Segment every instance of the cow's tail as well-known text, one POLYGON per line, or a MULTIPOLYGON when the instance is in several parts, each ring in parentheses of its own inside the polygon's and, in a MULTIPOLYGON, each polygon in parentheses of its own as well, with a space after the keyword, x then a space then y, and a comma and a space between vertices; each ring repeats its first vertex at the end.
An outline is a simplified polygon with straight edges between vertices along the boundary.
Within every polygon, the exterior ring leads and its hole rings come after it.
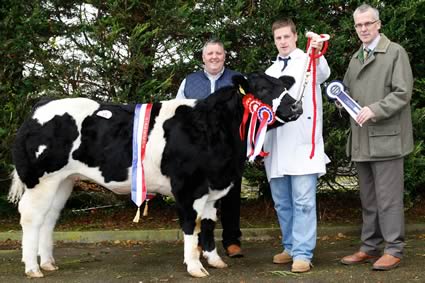
POLYGON ((18 203, 22 196, 24 192, 25 186, 23 182, 21 180, 15 168, 11 174, 12 180, 12 182, 8 196, 8 201, 12 203, 18 203))

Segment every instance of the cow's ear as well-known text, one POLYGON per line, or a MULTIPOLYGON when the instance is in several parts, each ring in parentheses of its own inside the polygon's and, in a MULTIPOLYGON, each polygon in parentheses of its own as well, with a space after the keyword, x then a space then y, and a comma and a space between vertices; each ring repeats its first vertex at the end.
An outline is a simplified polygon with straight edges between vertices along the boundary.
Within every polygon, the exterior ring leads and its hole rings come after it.
POLYGON ((294 77, 290 76, 282 76, 278 79, 283 83, 283 85, 286 89, 290 89, 295 82, 295 81, 294 77))
POLYGON ((249 89, 249 84, 247 80, 244 76, 240 75, 236 75, 232 77, 233 85, 239 88, 241 92, 241 93, 245 94, 251 91, 249 89), (246 93, 243 93, 244 92, 246 93))

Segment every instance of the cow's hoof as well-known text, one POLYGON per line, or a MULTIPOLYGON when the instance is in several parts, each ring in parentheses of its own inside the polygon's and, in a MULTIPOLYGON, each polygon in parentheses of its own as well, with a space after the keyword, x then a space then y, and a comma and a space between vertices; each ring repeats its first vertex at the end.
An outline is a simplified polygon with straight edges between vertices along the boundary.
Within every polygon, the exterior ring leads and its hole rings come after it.
POLYGON ((54 271, 59 269, 59 267, 53 263, 51 262, 47 262, 45 263, 40 266, 41 268, 42 269, 46 271, 54 271))
POLYGON ((40 278, 44 277, 44 274, 39 270, 31 270, 25 273, 27 277, 28 278, 40 278))
POLYGON ((213 267, 216 268, 225 268, 229 266, 220 258, 213 260, 208 260, 208 264, 213 267))
POLYGON ((205 268, 201 268, 201 269, 192 270, 188 270, 189 274, 194 277, 200 278, 209 276, 209 274, 205 268))
POLYGON ((191 264, 193 265, 188 264, 187 270, 190 275, 194 277, 200 278, 204 277, 209 276, 209 275, 208 271, 204 268, 200 262, 197 264, 191 264))
POLYGON ((212 250, 214 251, 205 251, 203 252, 203 256, 207 261, 210 266, 217 268, 225 268, 229 266, 221 259, 221 258, 218 254, 216 249, 212 250))

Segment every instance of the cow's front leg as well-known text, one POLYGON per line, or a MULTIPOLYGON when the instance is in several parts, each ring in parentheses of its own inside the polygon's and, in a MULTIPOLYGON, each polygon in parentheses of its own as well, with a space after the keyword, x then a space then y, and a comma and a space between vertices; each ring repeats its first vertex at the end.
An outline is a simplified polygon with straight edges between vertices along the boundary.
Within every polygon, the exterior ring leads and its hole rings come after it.
POLYGON ((184 233, 184 262, 187 266, 187 270, 189 274, 195 277, 205 277, 209 275, 209 274, 200 261, 200 251, 198 247, 198 235, 200 231, 201 227, 201 215, 205 205, 208 195, 206 195, 201 198, 194 201, 193 206, 187 209, 181 210, 182 229, 184 233))
POLYGON ((187 266, 187 270, 189 274, 195 277, 205 277, 209 275, 208 271, 205 269, 200 261, 200 251, 198 248, 198 235, 196 234, 189 235, 185 234, 184 237, 184 261, 187 266))
POLYGON ((200 244, 202 248, 203 252, 203 256, 207 261, 210 266, 217 268, 223 268, 227 267, 227 265, 218 254, 217 249, 215 243, 214 234, 215 224, 217 220, 217 210, 215 206, 216 201, 208 201, 205 208, 203 212, 201 224, 201 231, 199 235, 200 244))

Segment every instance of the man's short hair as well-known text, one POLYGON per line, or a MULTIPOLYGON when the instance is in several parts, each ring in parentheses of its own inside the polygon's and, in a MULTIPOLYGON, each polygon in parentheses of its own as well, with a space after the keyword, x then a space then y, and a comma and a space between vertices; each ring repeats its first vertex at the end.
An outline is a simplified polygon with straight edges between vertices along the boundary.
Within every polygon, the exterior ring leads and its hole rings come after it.
POLYGON ((216 44, 222 47, 225 53, 226 53, 223 42, 218 39, 214 38, 207 40, 204 45, 202 49, 202 53, 203 55, 205 51, 207 46, 211 44, 216 44))
POLYGON ((357 14, 367 12, 369 10, 371 10, 374 16, 375 20, 379 20, 379 11, 375 8, 365 3, 356 8, 356 9, 353 14, 353 16, 354 18, 357 14))
POLYGON ((272 25, 272 35, 274 35, 274 31, 281 28, 289 26, 290 27, 292 32, 295 34, 297 33, 296 28, 296 26, 294 22, 289 18, 284 18, 286 19, 282 19, 275 21, 272 25))

